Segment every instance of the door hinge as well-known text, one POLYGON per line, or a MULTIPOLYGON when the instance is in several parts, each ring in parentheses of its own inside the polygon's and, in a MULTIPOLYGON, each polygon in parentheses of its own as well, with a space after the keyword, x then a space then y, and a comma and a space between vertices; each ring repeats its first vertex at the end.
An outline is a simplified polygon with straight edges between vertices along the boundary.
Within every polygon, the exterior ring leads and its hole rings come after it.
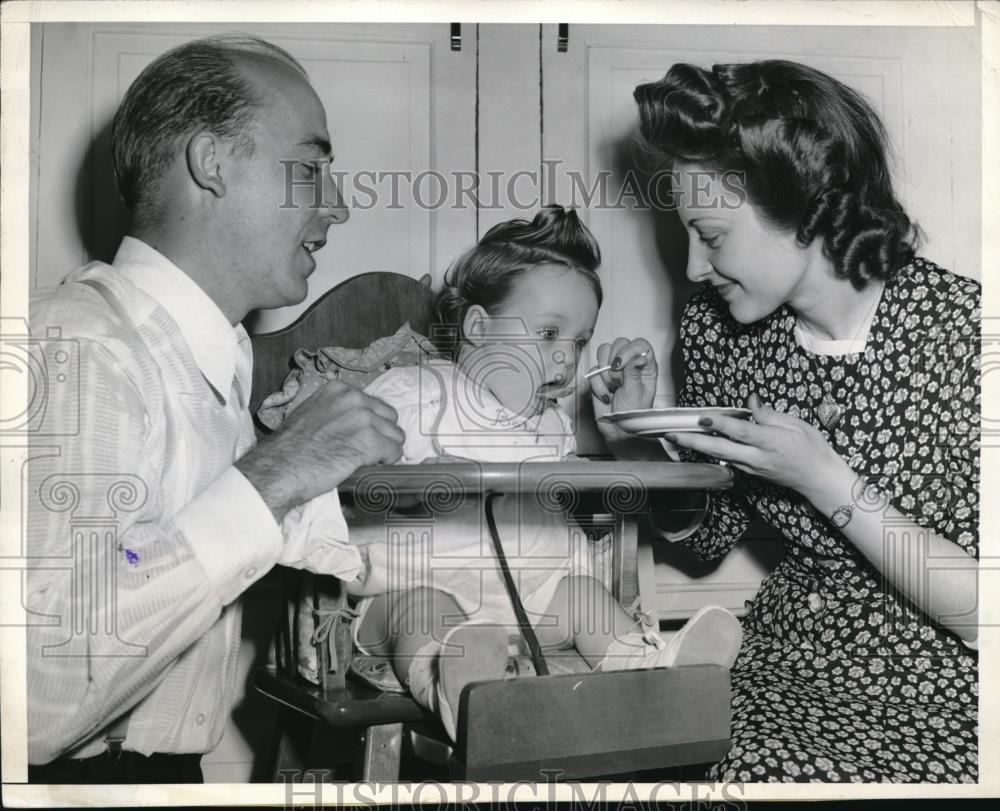
POLYGON ((569 30, 569 25, 565 23, 561 24, 558 24, 557 43, 557 52, 564 53, 568 51, 569 30))

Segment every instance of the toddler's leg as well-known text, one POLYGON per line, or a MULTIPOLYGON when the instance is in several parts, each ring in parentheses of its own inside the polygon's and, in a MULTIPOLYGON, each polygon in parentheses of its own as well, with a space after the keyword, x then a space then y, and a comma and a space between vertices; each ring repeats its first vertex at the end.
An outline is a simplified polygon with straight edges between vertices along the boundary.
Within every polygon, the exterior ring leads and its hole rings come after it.
POLYGON ((408 671, 416 655, 429 645, 439 646, 447 631, 464 620, 465 616, 451 595, 433 588, 417 588, 409 590, 392 592, 374 598, 358 631, 358 641, 373 652, 389 657, 400 680, 405 684, 408 671))
POLYGON ((604 659, 608 648, 615 640, 626 637, 636 624, 602 584, 592 577, 581 575, 570 575, 561 580, 546 611, 546 620, 535 629, 540 645, 547 649, 557 649, 572 645, 592 668, 604 659))
POLYGON ((583 657, 593 668, 607 671, 648 668, 690 664, 719 664, 731 668, 738 653, 742 637, 741 626, 735 616, 721 607, 711 606, 700 609, 684 627, 664 643, 657 633, 645 634, 635 630, 636 624, 606 589, 592 577, 572 576, 561 581, 547 612, 559 618, 556 628, 539 629, 538 636, 542 644, 554 645, 566 639, 572 642, 583 657))
POLYGON ((390 657, 394 671, 401 682, 407 685, 418 703, 437 713, 454 740, 460 692, 469 682, 502 678, 506 667, 507 651, 507 635, 504 627, 470 623, 451 595, 429 587, 385 594, 373 600, 358 631, 359 642, 372 651, 390 657))
POLYGON ((508 655, 508 636, 505 628, 497 625, 466 623, 449 631, 445 637, 438 658, 438 694, 440 705, 439 713, 447 731, 454 741, 457 737, 455 723, 459 716, 460 695, 464 687, 472 682, 502 680, 505 673, 508 655))

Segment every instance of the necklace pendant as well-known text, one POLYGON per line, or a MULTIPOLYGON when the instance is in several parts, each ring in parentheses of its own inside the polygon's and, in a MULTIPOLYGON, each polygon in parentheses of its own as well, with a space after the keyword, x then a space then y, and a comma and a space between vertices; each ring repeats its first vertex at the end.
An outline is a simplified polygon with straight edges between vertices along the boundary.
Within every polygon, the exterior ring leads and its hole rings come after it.
POLYGON ((816 407, 815 412, 820 422, 825 429, 832 432, 839 423, 845 412, 844 407, 834 401, 830 395, 826 394, 820 404, 816 407))

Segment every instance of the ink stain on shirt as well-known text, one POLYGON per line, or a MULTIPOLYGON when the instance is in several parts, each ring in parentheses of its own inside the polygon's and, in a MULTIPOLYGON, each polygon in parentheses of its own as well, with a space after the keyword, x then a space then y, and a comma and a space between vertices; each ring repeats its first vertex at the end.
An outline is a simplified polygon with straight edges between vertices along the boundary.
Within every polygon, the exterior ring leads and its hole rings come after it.
POLYGON ((140 557, 138 553, 132 550, 128 549, 124 549, 125 555, 128 563, 134 566, 139 563, 140 557))

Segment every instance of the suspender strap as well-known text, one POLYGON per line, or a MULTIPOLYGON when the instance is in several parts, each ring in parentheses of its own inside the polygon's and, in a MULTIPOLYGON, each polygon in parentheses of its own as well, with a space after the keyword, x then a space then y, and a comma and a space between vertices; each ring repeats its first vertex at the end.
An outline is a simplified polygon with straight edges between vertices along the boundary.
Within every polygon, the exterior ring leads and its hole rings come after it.
POLYGON ((107 729, 104 739, 109 751, 116 753, 121 752, 123 744, 126 738, 130 719, 131 711, 128 711, 111 724, 107 729))
POLYGON ((548 675, 549 671, 536 636, 527 616, 511 574, 498 534, 493 511, 493 501, 502 494, 492 490, 486 496, 484 509, 495 552, 499 563, 506 588, 521 632, 526 640, 537 675, 541 676, 548 675))
MULTIPOLYGON (((134 322, 124 309, 120 302, 107 285, 94 279, 79 279, 79 283, 87 285, 98 292, 123 323, 136 330, 134 322)), ((104 739, 110 752, 120 753, 124 741, 127 735, 131 711, 128 711, 118 718, 106 728, 104 739)))
MULTIPOLYGON (((92 279, 78 279, 79 283, 87 285, 98 292, 123 323, 138 332, 138 328, 109 287, 102 282, 92 279)), ((241 407, 247 407, 249 401, 237 375, 233 382, 241 407)), ((225 397, 227 393, 222 391, 221 395, 225 397)))

